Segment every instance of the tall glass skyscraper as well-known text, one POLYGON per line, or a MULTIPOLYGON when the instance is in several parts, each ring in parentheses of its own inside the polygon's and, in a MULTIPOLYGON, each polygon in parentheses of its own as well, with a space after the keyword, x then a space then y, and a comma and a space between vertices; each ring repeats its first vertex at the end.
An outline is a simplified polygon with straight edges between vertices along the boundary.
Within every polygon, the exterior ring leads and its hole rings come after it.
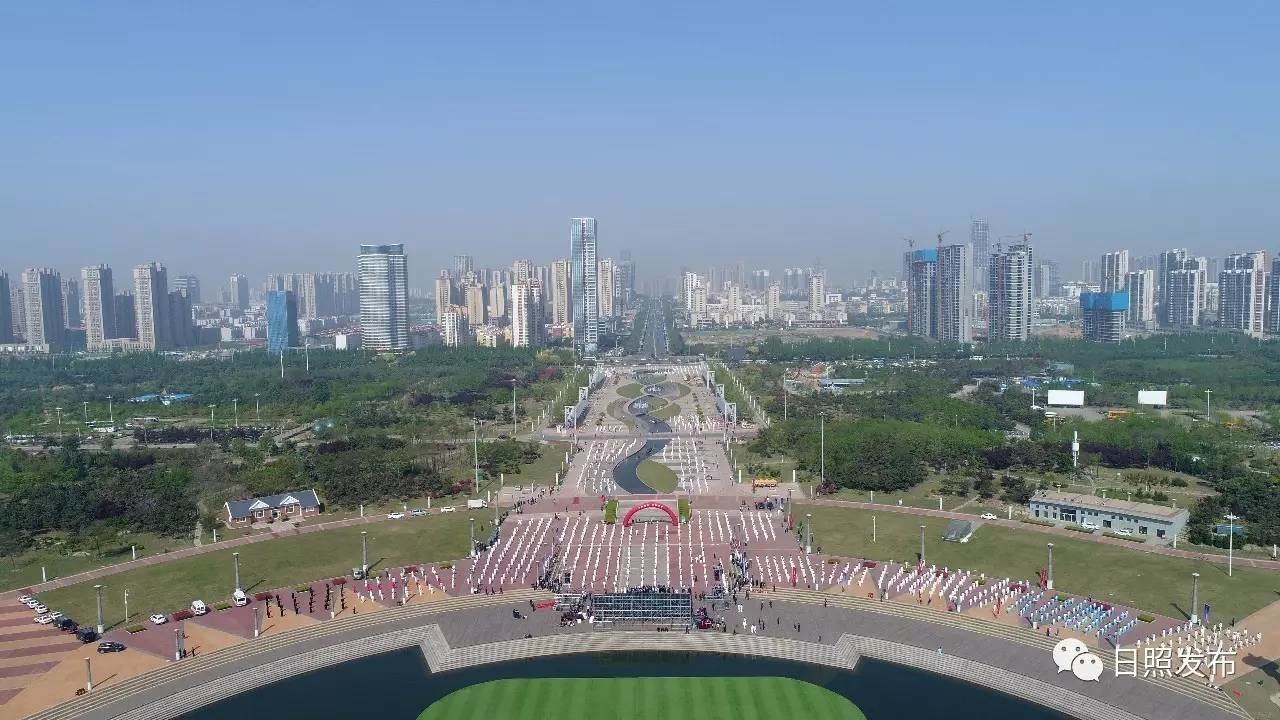
POLYGON ((266 293, 266 302, 268 351, 272 353, 283 353, 288 347, 296 347, 300 344, 299 333, 297 296, 291 291, 274 290, 266 293))
POLYGON ((402 243, 389 245, 361 245, 358 260, 358 285, 363 347, 377 352, 398 351, 409 349, 407 310, 408 298, 407 264, 402 243))
POLYGON ((595 355, 598 348, 599 312, 597 248, 597 231, 595 218, 572 218, 570 239, 571 287, 570 295, 572 307, 573 340, 575 349, 582 355, 595 355))

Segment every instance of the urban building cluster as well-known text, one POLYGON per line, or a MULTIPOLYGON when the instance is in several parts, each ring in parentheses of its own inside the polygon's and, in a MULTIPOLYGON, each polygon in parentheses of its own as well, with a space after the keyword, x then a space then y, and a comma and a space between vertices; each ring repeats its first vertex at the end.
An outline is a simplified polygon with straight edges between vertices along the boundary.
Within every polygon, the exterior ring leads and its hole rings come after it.
POLYGON ((509 268, 478 269, 471 255, 455 255, 453 267, 441 270, 434 284, 435 315, 443 342, 450 347, 472 343, 493 347, 501 343, 517 347, 537 346, 551 339, 571 340, 576 350, 586 356, 600 352, 600 338, 617 332, 618 324, 635 297, 635 264, 627 250, 617 259, 599 256, 596 218, 571 218, 567 257, 555 259, 549 264, 538 264, 526 259, 515 260, 509 268))

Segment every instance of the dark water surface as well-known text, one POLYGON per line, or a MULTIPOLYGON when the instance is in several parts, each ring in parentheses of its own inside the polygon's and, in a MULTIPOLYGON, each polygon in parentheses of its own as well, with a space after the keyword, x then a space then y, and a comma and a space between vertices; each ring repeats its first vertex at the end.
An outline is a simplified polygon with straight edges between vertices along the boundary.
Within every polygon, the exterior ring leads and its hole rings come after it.
POLYGON ((806 681, 838 693, 854 702, 870 720, 921 720, 937 718, 988 718, 1004 720, 1065 720, 1068 716, 989 689, 923 671, 865 659, 852 671, 785 661, 726 655, 655 652, 568 655, 488 665, 444 673, 431 673, 417 647, 353 661, 291 678, 206 707, 184 716, 184 720, 237 720, 268 715, 274 720, 314 720, 342 716, 366 716, 384 720, 414 720, 427 706, 457 689, 495 679, 558 677, 779 676, 806 681))

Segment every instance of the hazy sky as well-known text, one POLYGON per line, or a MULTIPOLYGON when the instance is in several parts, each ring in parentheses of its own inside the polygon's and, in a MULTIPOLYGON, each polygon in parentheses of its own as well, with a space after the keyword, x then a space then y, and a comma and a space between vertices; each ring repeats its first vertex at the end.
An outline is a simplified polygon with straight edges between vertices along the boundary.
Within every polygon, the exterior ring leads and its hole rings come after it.
POLYGON ((154 258, 215 288, 229 272, 352 270, 358 243, 405 242, 413 278, 420 287, 456 252, 471 252, 482 265, 507 265, 515 255, 545 261, 567 253, 569 216, 597 216, 602 256, 632 248, 643 280, 681 267, 742 260, 748 268, 824 262, 835 280, 862 279, 871 268, 896 273, 904 235, 928 244, 939 229, 963 240, 971 214, 989 218, 993 237, 1030 230, 1039 255, 1062 260, 1065 278, 1075 277, 1081 257, 1122 246, 1140 255, 1176 245, 1214 256, 1236 249, 1279 249, 1280 205, 1280 3, 974 3, 750 2, 324 3, 12 2, 0 3, 0 269, 49 264, 67 271, 104 260, 121 269, 154 258))

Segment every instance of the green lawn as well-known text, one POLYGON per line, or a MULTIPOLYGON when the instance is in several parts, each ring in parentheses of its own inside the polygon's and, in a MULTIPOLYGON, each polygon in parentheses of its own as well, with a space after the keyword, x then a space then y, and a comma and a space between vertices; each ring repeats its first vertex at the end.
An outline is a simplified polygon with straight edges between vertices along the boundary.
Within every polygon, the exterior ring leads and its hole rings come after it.
MULTIPOLYGON (((369 561, 375 568, 456 559, 467 554, 469 513, 459 512, 418 518, 413 517, 265 541, 236 548, 240 555, 241 578, 245 591, 254 592, 343 575, 360 564, 361 550, 360 530, 368 530, 369 561)), ((143 620, 152 613, 177 611, 198 597, 211 604, 229 599, 234 583, 232 550, 228 549, 119 573, 99 580, 104 584, 104 617, 109 627, 123 623, 123 590, 129 590, 131 621, 143 620)), ((82 622, 92 622, 96 616, 92 581, 39 594, 45 604, 82 622)), ((477 518, 477 536, 484 524, 486 533, 492 521, 491 512, 477 518)))
POLYGON ((669 420, 681 414, 679 403, 671 402, 656 410, 650 412, 649 414, 654 417, 663 420, 669 420))
POLYGON ((521 471, 517 474, 511 475, 506 478, 507 484, 524 485, 552 485, 555 481, 556 473, 561 469, 564 459, 564 453, 570 449, 570 443, 556 442, 540 445, 541 455, 536 461, 521 466, 521 471))
MULTIPOLYGON (((893 492, 876 492, 874 499, 877 504, 898 505, 901 499, 901 506, 934 509, 939 509, 938 499, 940 494, 941 476, 931 476, 929 479, 905 491, 893 492)), ((871 502, 870 492, 842 488, 829 498, 865 502, 871 502)), ((949 510, 955 509, 966 501, 967 497, 951 495, 942 495, 942 509, 949 510)), ((987 512, 990 508, 977 508, 975 514, 987 512)))
POLYGON ((705 720, 713 718, 731 718, 735 720, 774 720, 802 713, 806 720, 865 720, 865 715, 848 699, 822 687, 787 677, 653 677, 649 678, 568 678, 495 680, 463 688, 433 703, 419 716, 419 720, 478 720, 563 717, 578 720, 705 720))
POLYGON ((667 493, 674 492, 678 485, 678 479, 674 471, 662 464, 652 459, 646 459, 640 463, 637 469, 637 475, 642 482, 651 488, 661 493, 667 493))
POLYGON ((643 394, 643 386, 638 383, 630 383, 619 387, 618 387, 616 391, 619 396, 630 399, 636 398, 643 394))
POLYGON ((1054 542, 1054 585, 1063 590, 1179 618, 1190 605, 1191 572, 1200 572, 1199 601, 1212 605, 1214 622, 1238 619, 1280 598, 1280 573, 1236 566, 1233 577, 1227 577, 1226 567, 1217 564, 1144 553, 1138 550, 984 524, 965 545, 940 541, 947 519, 832 507, 799 506, 796 516, 813 513, 814 545, 829 554, 881 560, 915 561, 920 545, 920 524, 925 524, 926 553, 929 563, 981 572, 990 576, 1032 580, 1047 561, 1046 542, 1054 542), (876 517, 876 543, 871 540, 872 515, 876 517))
MULTIPOLYGON (((138 544, 138 557, 160 554, 172 550, 188 547, 193 543, 189 534, 181 537, 164 537, 147 534, 138 534, 130 536, 122 536, 111 544, 124 546, 123 552, 108 556, 75 556, 71 554, 64 554, 56 547, 31 550, 16 557, 0 557, 0 591, 25 587, 42 581, 41 567, 44 567, 50 580, 131 560, 131 554, 127 545, 133 543, 138 544)), ((226 536, 220 531, 220 539, 226 536)))

